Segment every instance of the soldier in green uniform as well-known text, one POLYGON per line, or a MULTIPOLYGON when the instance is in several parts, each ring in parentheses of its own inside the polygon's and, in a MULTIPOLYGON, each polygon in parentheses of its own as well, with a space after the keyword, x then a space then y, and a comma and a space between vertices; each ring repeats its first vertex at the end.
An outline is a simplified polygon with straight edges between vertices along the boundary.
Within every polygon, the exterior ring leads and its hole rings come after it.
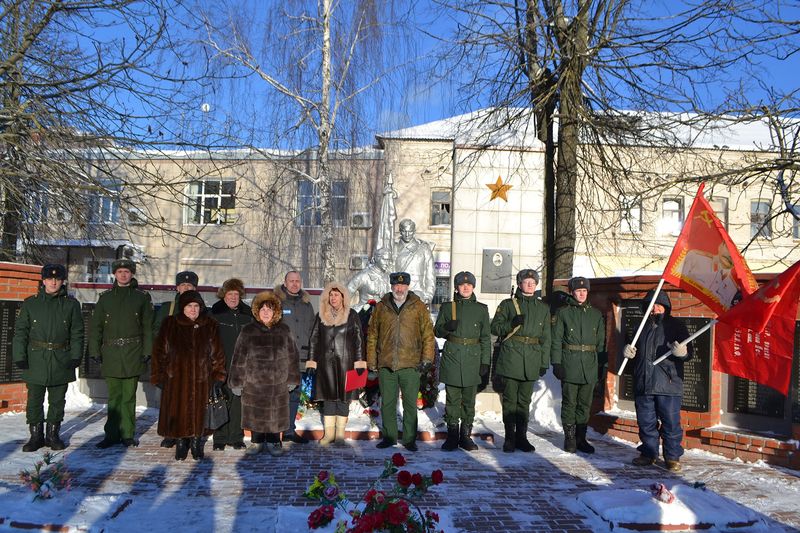
POLYGON ((60 425, 63 420, 68 383, 75 381, 75 369, 80 365, 83 348, 83 322, 78 301, 68 295, 64 283, 66 279, 66 268, 59 264, 47 264, 42 271, 42 284, 37 295, 27 298, 23 303, 16 322, 12 357, 15 364, 22 371, 22 378, 27 387, 26 419, 29 426, 30 439, 23 447, 23 452, 33 452, 47 445, 53 450, 62 450, 66 447, 60 436, 60 425), (48 399, 47 416, 45 420, 43 404, 46 391, 48 399), (46 433, 42 430, 46 420, 46 433))
POLYGON ((127 447, 139 445, 134 438, 135 426, 135 396, 139 376, 146 370, 146 364, 151 354, 152 340, 153 308, 149 294, 137 288, 138 283, 134 277, 136 266, 131 260, 123 259, 111 263, 115 279, 113 288, 100 294, 90 323, 89 356, 102 361, 102 373, 108 388, 108 417, 104 428, 105 436, 96 446, 102 449, 121 443, 127 447))
POLYGON ((598 371, 599 359, 605 357, 605 327, 602 314, 588 302, 590 283, 585 277, 575 277, 569 280, 568 286, 571 296, 566 298, 566 306, 559 309, 556 313, 552 342, 551 357, 554 376, 562 382, 562 409, 561 416, 565 439, 564 450, 570 453, 575 453, 576 449, 586 453, 594 453, 594 448, 586 439, 587 423, 589 418, 594 389, 598 379, 598 371))
MULTIPOLYGON (((173 300, 162 303, 158 309, 154 314, 153 325, 153 339, 157 338, 161 325, 168 316, 175 315, 181 315, 182 311, 178 305, 178 300, 181 294, 192 289, 196 291, 199 283, 199 278, 197 274, 191 271, 184 271, 176 274, 176 294, 173 300)), ((161 447, 172 448, 176 443, 176 439, 165 437, 161 443, 161 447)), ((201 309, 201 314, 206 311, 201 309)))
POLYGON ((535 269, 525 269, 516 274, 517 289, 513 297, 502 301, 499 305, 491 324, 491 332, 502 340, 495 371, 503 380, 502 408, 505 433, 504 452, 512 452, 516 449, 525 452, 532 452, 536 449, 527 439, 527 429, 534 382, 545 374, 550 364, 551 320, 549 309, 534 293, 540 277, 535 269))
POLYGON ((446 398, 445 415, 448 431, 448 436, 441 449, 451 452, 459 447, 468 451, 477 451, 478 447, 471 438, 472 425, 474 420, 477 389, 482 377, 488 373, 491 356, 491 339, 489 315, 487 306, 477 301, 474 291, 476 279, 472 273, 464 271, 455 275, 454 284, 457 288, 453 301, 442 305, 435 324, 434 331, 436 336, 447 339, 441 356, 439 373, 440 381, 445 383, 446 398))

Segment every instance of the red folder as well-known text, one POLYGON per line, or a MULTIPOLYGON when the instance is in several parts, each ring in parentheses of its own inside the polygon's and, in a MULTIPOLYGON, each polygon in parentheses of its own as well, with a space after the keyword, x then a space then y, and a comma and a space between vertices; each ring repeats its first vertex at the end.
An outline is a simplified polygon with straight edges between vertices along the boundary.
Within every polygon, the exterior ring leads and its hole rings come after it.
POLYGON ((345 391, 348 392, 357 389, 364 388, 366 385, 368 372, 364 368, 362 373, 359 377, 357 370, 350 370, 346 372, 346 376, 345 391))

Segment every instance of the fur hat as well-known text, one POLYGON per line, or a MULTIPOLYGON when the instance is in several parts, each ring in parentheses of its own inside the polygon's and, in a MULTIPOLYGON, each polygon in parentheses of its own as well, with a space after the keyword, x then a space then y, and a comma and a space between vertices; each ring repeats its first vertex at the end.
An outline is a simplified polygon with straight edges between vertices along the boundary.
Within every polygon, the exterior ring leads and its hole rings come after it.
POLYGON ((65 266, 60 264, 48 264, 43 267, 41 274, 43 280, 53 278, 63 280, 67 280, 67 272, 65 266))
POLYGON ((463 271, 456 274, 454 278, 454 283, 456 287, 460 286, 462 284, 466 283, 471 284, 474 288, 476 285, 476 277, 471 272, 467 271, 463 271))
POLYGON ((205 304, 203 299, 201 295, 198 291, 193 290, 189 290, 181 294, 178 299, 178 305, 181 311, 188 305, 191 303, 197 303, 200 307, 201 311, 205 308, 205 304))
POLYGON ((525 269, 518 272, 516 276, 516 282, 518 286, 521 285, 523 280, 530 278, 534 280, 538 285, 540 277, 537 271, 533 269, 525 269))
POLYGON ((136 263, 128 259, 119 259, 112 262, 112 273, 114 273, 119 269, 124 268, 129 270, 132 274, 136 274, 136 263))
POLYGON ((390 284, 392 285, 399 284, 410 285, 411 277, 407 272, 395 272, 390 274, 390 284))
POLYGON ((266 305, 272 308, 273 312, 273 316, 269 323, 264 325, 271 327, 280 321, 282 317, 282 308, 280 300, 272 291, 263 291, 255 296, 252 303, 252 313, 256 321, 263 324, 260 319, 259 312, 262 307, 266 305))
POLYGON ((579 277, 574 277, 569 280, 568 285, 568 289, 570 293, 574 292, 577 289, 585 289, 590 290, 590 284, 588 280, 584 277, 577 276, 579 277))
POLYGON ((240 279, 236 278, 231 278, 226 280, 218 290, 217 295, 218 299, 223 299, 227 293, 231 291, 238 291, 241 299, 245 297, 245 288, 243 283, 240 279))

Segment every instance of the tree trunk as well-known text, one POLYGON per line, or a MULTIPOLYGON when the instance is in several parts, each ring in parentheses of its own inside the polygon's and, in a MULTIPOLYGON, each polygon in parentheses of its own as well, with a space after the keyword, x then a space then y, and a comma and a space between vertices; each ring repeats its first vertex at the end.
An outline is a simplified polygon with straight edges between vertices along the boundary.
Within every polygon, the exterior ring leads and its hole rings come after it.
POLYGON ((331 67, 331 39, 330 34, 331 0, 322 0, 321 7, 322 35, 322 60, 321 65, 322 73, 321 98, 319 110, 320 124, 318 131, 319 148, 317 153, 318 161, 318 186, 320 194, 320 206, 322 241, 321 246, 322 262, 322 277, 324 284, 335 279, 335 256, 336 252, 334 244, 333 222, 331 210, 331 181, 328 156, 331 128, 331 120, 330 97, 332 74, 331 67))

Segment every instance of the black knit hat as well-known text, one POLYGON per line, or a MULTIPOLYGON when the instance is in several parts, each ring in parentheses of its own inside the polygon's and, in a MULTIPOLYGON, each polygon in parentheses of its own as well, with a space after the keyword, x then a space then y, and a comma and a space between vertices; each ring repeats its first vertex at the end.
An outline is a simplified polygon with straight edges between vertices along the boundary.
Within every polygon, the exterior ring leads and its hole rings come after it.
POLYGON ((410 285, 411 277, 407 272, 395 272, 390 274, 390 284, 392 285, 399 284, 410 285))
POLYGON ((463 271, 456 274, 454 278, 454 285, 457 287, 465 283, 471 284, 474 288, 476 285, 476 277, 471 272, 467 271, 463 271))
POLYGON ((65 266, 60 264, 48 264, 43 267, 41 274, 42 276, 42 280, 53 278, 63 280, 67 280, 67 272, 65 266))
POLYGON ((590 285, 589 280, 584 277, 577 276, 579 277, 574 277, 569 280, 568 285, 568 289, 570 293, 575 291, 577 289, 585 289, 590 290, 590 285))
POLYGON ((177 274, 175 284, 177 286, 183 283, 190 283, 193 287, 198 287, 199 283, 198 275, 194 272, 190 271, 184 271, 177 274))

